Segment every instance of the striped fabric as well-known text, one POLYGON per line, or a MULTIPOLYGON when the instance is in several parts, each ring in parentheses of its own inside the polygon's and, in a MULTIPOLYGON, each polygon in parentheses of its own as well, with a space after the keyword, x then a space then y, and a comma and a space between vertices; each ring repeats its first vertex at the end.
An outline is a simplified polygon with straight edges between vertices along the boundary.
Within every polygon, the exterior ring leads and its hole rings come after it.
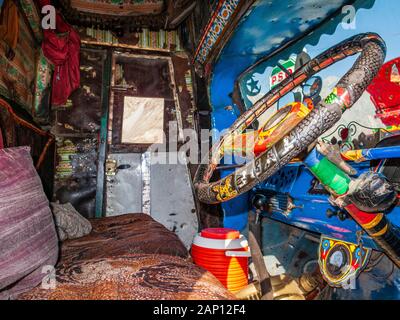
MULTIPOLYGON (((132 33, 128 38, 137 38, 138 40, 134 47, 146 49, 159 49, 177 52, 183 51, 183 50, 178 33, 174 30, 168 31, 164 30, 152 31, 144 27, 141 32, 132 33)), ((125 42, 117 37, 109 30, 104 30, 92 27, 90 28, 77 27, 77 28, 82 40, 89 40, 96 41, 99 45, 103 44, 113 45, 124 44, 125 42)))
POLYGON ((15 58, 11 61, 6 58, 7 45, 0 37, 0 94, 17 102, 23 106, 26 110, 31 111, 32 108, 33 96, 31 88, 31 83, 35 78, 35 41, 31 33, 28 25, 26 24, 25 19, 19 19, 19 33, 17 46, 15 49, 15 58), (11 82, 16 92, 14 95, 10 94, 10 86, 11 82))
POLYGON ((13 299, 20 293, 31 289, 41 283, 46 274, 42 273, 44 266, 55 265, 58 253, 58 241, 53 220, 48 201, 43 191, 42 185, 33 165, 29 147, 17 147, 17 148, 0 149, 0 299, 13 299))

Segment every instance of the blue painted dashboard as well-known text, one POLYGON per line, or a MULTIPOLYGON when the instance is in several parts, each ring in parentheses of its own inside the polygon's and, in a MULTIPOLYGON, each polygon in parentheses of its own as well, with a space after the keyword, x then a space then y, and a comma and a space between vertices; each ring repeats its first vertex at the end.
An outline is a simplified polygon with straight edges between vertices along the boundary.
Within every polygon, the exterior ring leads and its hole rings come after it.
MULTIPOLYGON (((314 177, 306 167, 301 162, 288 165, 272 177, 253 189, 251 195, 260 191, 275 191, 283 195, 289 195, 293 199, 294 209, 287 213, 282 210, 275 210, 271 213, 265 214, 276 220, 310 231, 330 236, 334 238, 350 242, 357 243, 357 239, 356 232, 362 229, 352 220, 348 219, 341 221, 338 216, 327 217, 327 211, 330 210, 334 212, 339 209, 333 206, 329 203, 327 194, 312 194, 312 187, 314 183, 314 177)), ((400 225, 400 207, 395 207, 387 216, 390 221, 396 225, 400 225)), ((362 163, 350 163, 358 172, 358 176, 370 168, 369 162, 362 163)), ((362 236, 363 242, 366 247, 378 249, 375 243, 367 236, 362 236)), ((282 206, 286 205, 282 202, 282 206)))
MULTIPOLYGON (((397 13, 392 10, 398 7, 398 0, 359 0, 354 2, 356 27, 347 29, 340 25, 346 14, 340 12, 333 17, 334 13, 348 2, 339 0, 329 2, 316 0, 309 0, 307 6, 302 6, 300 1, 268 1, 258 0, 252 7, 239 25, 221 53, 213 68, 209 86, 212 109, 212 125, 214 129, 222 130, 229 127, 238 117, 239 112, 231 97, 236 80, 239 82, 240 92, 247 108, 251 108, 253 101, 249 98, 243 85, 240 81, 244 75, 257 76, 261 86, 261 94, 269 91, 268 78, 261 78, 281 59, 286 59, 290 56, 305 51, 312 57, 354 34, 365 32, 378 32, 386 42, 388 47, 387 61, 400 56, 400 24, 397 13), (250 70, 252 66, 291 40, 302 35, 298 41, 264 62, 257 64, 257 68, 250 70), (327 22, 321 25, 318 23, 330 16, 327 22), (307 36, 308 31, 317 26, 319 27, 307 36)), ((351 242, 356 242, 356 232, 361 229, 355 222, 349 219, 342 221, 336 216, 328 218, 326 214, 327 210, 338 210, 329 204, 327 194, 314 194, 310 193, 313 177, 303 163, 295 163, 287 166, 275 175, 262 183, 249 193, 222 204, 224 215, 224 226, 241 230, 245 229, 252 196, 257 191, 276 191, 282 195, 287 194, 294 200, 294 208, 288 215, 278 211, 272 212, 272 218, 297 227, 351 242)), ((332 76, 339 77, 351 67, 352 59, 347 59, 338 65, 333 71, 323 72, 321 76, 327 88, 335 83, 328 83, 332 76)), ((400 226, 400 208, 396 208, 387 216, 393 223, 400 226)), ((344 124, 363 118, 365 114, 352 112, 346 120, 344 124)), ((354 165, 360 173, 369 169, 369 162, 354 165)), ((366 246, 376 248, 375 243, 365 235, 363 240, 366 246)), ((221 177, 229 174, 233 170, 222 170, 221 177)), ((358 108, 355 105, 354 110, 371 110, 366 107, 358 108)), ((369 100, 367 96, 361 103, 367 103, 369 100)))

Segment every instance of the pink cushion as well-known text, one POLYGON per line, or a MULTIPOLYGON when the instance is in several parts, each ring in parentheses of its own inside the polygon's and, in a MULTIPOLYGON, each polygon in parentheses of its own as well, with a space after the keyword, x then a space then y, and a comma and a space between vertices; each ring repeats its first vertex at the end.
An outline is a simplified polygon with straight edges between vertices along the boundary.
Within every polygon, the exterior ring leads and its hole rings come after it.
POLYGON ((58 252, 58 241, 52 214, 39 177, 33 165, 29 147, 4 148, 0 150, 0 284, 0 299, 11 299, 16 297, 19 293, 27 291, 41 283, 46 274, 43 266, 54 266, 57 260, 58 252))

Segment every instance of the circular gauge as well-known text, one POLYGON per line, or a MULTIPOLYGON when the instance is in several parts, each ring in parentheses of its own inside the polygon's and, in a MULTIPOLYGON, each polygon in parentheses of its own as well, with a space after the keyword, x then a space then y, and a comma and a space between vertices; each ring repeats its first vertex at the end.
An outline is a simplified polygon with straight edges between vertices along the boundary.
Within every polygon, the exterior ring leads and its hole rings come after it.
POLYGON ((345 274, 346 274, 350 265, 350 260, 351 258, 349 250, 346 246, 340 244, 335 246, 330 250, 326 259, 326 271, 328 272, 329 276, 336 279, 341 278, 345 274))

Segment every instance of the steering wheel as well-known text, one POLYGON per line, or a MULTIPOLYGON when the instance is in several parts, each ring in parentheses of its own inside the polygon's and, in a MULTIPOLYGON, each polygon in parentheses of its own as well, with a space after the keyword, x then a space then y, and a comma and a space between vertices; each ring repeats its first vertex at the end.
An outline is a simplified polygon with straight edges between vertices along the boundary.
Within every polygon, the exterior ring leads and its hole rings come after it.
MULTIPOLYGON (((366 33, 354 36, 334 46, 308 62, 270 91, 251 108, 239 117, 216 144, 210 149, 211 157, 207 156, 198 167, 194 180, 194 186, 198 198, 201 202, 212 204, 228 201, 248 191, 274 174, 313 143, 318 137, 331 128, 339 121, 344 111, 350 108, 361 96, 375 77, 384 62, 386 54, 386 44, 378 34, 372 33, 366 33), (305 81, 317 73, 333 64, 359 52, 361 53, 352 67, 339 81, 330 95, 316 106, 304 119, 285 130, 286 134, 281 137, 270 147, 251 161, 238 168, 234 172, 215 182, 210 181, 217 166, 223 157, 223 149, 224 143, 228 138, 243 133, 261 115, 277 101, 305 81)), ((288 125, 283 121, 280 125, 288 125)))

